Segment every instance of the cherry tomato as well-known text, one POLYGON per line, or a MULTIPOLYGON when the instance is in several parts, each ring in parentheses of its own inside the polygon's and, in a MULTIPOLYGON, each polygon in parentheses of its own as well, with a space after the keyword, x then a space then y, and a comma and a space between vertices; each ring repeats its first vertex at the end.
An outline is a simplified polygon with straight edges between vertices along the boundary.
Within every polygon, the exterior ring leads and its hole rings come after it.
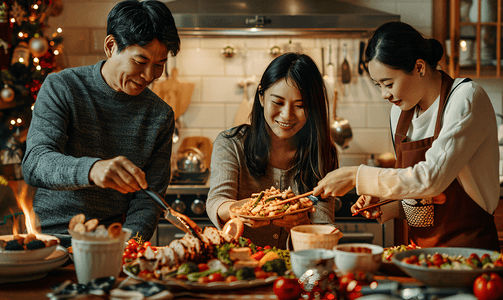
POLYGON ((217 273, 213 273, 208 276, 208 281, 211 282, 224 281, 225 279, 221 273, 219 272, 215 272, 217 273))
POLYGON ((282 276, 275 280, 273 286, 273 290, 279 300, 294 300, 298 299, 301 295, 303 291, 301 285, 298 281, 298 279, 289 279, 282 276))
POLYGON ((205 263, 202 263, 198 264, 199 273, 200 272, 201 272, 209 269, 208 265, 205 263))
POLYGON ((473 291, 474 295, 480 300, 495 300, 503 298, 503 280, 500 276, 495 273, 485 273, 477 277, 475 281, 474 280, 473 291))
POLYGON ((229 283, 232 282, 237 281, 237 277, 233 275, 229 275, 231 276, 227 276, 225 280, 225 282, 229 283))
POLYGON ((148 279, 154 278, 155 276, 153 272, 146 270, 141 271, 138 275, 140 277, 148 279))
POLYGON ((151 246, 151 242, 149 241, 147 241, 143 243, 143 247, 146 248, 150 246, 151 246))

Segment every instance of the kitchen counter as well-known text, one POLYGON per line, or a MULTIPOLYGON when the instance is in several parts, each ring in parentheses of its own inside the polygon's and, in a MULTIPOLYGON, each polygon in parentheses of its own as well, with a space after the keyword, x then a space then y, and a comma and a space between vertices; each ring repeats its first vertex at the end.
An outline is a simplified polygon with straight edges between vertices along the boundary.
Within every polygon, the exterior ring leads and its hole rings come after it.
POLYGON ((209 178, 204 185, 169 185, 166 192, 167 195, 188 194, 208 194, 210 186, 209 185, 209 178))

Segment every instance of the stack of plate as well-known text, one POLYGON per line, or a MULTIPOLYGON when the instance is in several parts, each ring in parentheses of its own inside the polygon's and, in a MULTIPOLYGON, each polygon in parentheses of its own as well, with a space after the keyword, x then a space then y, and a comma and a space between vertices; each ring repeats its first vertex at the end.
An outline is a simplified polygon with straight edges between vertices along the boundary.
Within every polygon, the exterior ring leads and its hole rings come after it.
MULTIPOLYGON (((68 253, 67 249, 59 245, 59 239, 54 237, 42 234, 36 234, 38 240, 47 240, 54 239, 58 240, 58 245, 43 248, 34 250, 22 250, 16 251, 0 250, 0 283, 25 282, 39 279, 47 276, 48 272, 61 266, 68 260, 68 253)), ((13 235, 9 235, 5 236, 0 236, 0 240, 9 241, 13 239, 13 235)))

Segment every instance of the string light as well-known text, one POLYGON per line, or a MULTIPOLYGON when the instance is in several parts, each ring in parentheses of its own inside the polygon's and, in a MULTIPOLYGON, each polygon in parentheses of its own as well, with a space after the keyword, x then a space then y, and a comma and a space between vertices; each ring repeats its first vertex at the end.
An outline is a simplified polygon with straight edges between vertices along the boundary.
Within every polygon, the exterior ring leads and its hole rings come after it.
POLYGON ((24 35, 23 32, 20 31, 18 34, 18 35, 21 39, 24 35))
POLYGON ((62 28, 58 28, 57 31, 58 33, 62 33, 62 28))
POLYGON ((59 55, 59 51, 58 50, 54 50, 54 55, 59 55))
POLYGON ((15 23, 15 18, 11 18, 10 21, 11 23, 15 23))
POLYGON ((33 60, 34 63, 39 63, 39 58, 35 57, 33 60))
POLYGON ((20 63, 24 63, 24 58, 20 57, 19 60, 20 63))
POLYGON ((39 64, 37 67, 36 65, 36 70, 40 71, 41 70, 41 66, 39 64))
POLYGON ((36 4, 35 4, 31 7, 35 10, 38 10, 39 6, 36 4))

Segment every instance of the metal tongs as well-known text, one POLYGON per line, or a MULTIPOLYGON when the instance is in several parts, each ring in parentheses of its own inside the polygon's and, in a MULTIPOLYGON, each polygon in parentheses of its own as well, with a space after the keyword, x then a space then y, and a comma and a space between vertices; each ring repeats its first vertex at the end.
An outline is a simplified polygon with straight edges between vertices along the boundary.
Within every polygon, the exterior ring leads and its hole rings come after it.
POLYGON ((164 210, 164 218, 181 230, 192 235, 197 238, 203 242, 200 237, 198 232, 191 226, 187 222, 187 221, 180 217, 178 212, 172 210, 172 209, 162 197, 156 192, 150 188, 144 189, 143 190, 160 208, 164 210))

